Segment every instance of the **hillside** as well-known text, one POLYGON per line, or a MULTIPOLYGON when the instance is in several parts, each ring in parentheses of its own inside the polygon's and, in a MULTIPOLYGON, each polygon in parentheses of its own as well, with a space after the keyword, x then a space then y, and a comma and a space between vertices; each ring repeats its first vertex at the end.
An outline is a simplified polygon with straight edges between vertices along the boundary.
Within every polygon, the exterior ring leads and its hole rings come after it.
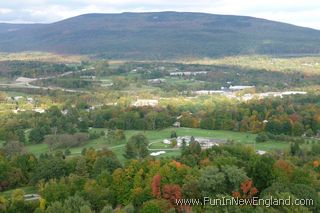
POLYGON ((267 20, 241 16, 217 15, 198 13, 159 12, 161 13, 133 13, 111 14, 89 14, 76 17, 50 24, 32 25, 22 25, 0 24, 0 52, 41 51, 69 54, 85 54, 117 59, 131 58, 136 59, 160 59, 194 57, 208 57, 249 54, 293 55, 320 54, 320 31, 267 20))

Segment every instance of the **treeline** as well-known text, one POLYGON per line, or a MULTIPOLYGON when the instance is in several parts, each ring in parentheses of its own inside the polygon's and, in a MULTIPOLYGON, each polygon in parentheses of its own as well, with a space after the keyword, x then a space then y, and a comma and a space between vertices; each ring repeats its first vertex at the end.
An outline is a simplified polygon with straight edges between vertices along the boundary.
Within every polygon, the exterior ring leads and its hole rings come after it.
MULTIPOLYGON (((281 134, 299 136, 306 134, 310 136, 317 134, 320 127, 320 109, 318 105, 318 95, 300 96, 298 95, 293 97, 286 97, 282 99, 266 99, 247 102, 249 103, 241 103, 235 107, 225 106, 222 108, 213 110, 204 114, 204 119, 199 120, 199 124, 201 128, 210 129, 219 129, 241 131, 250 131, 255 133, 263 131, 269 132, 276 135, 281 134)), ((196 120, 197 117, 193 115, 188 116, 196 120)))
POLYGON ((58 78, 54 79, 50 79, 35 83, 38 85, 45 86, 55 86, 64 88, 75 89, 81 89, 79 88, 85 89, 92 88, 93 86, 93 82, 91 81, 86 80, 82 79, 63 78, 62 78, 58 78))
POLYGON ((84 68, 80 65, 69 65, 58 63, 54 63, 35 61, 3 61, 5 62, 0 62, 0 70, 3 76, 10 77, 19 77, 21 76, 31 78, 45 77, 64 73, 66 72, 75 71, 84 68))
POLYGON ((16 141, 34 143, 39 143, 43 142, 45 135, 66 133, 71 134, 78 132, 87 132, 88 127, 129 130, 153 130, 171 127, 176 121, 183 127, 198 128, 216 130, 227 130, 256 133, 267 132, 274 135, 305 136, 312 137, 318 135, 320 128, 320 108, 318 105, 319 96, 315 95, 308 95, 306 96, 298 96, 274 99, 254 100, 247 103, 238 103, 216 102, 213 108, 208 108, 204 105, 184 106, 150 107, 138 107, 105 106, 97 108, 94 108, 83 102, 79 102, 76 106, 65 106, 62 110, 57 107, 52 107, 42 114, 31 112, 27 112, 16 115, 9 115, 5 116, 0 119, 0 139, 7 141, 16 141), (27 141, 24 132, 30 129, 27 141))

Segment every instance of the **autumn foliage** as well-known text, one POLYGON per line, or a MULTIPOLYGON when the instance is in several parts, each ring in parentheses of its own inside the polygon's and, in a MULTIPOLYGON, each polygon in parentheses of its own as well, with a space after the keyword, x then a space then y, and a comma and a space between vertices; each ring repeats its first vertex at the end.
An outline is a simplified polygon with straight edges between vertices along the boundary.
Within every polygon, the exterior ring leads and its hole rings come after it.
POLYGON ((174 207, 176 203, 176 199, 181 199, 181 195, 182 195, 180 186, 176 184, 170 184, 164 185, 161 189, 161 176, 159 175, 155 175, 152 181, 151 186, 152 190, 152 194, 155 198, 160 199, 162 198, 167 200, 172 208, 173 207, 174 207))
POLYGON ((159 175, 155 175, 153 178, 151 185, 152 191, 152 195, 157 198, 161 198, 161 188, 160 190, 161 184, 161 176, 159 175))
POLYGON ((241 184, 241 188, 240 186, 241 191, 239 192, 233 192, 232 195, 233 197, 238 198, 245 199, 249 199, 256 195, 258 192, 257 188, 255 186, 254 188, 253 181, 250 179, 242 183, 241 184))
POLYGON ((290 164, 283 160, 279 160, 277 161, 276 161, 273 167, 275 170, 279 170, 283 172, 288 176, 290 176, 292 174, 293 170, 292 166, 290 164))

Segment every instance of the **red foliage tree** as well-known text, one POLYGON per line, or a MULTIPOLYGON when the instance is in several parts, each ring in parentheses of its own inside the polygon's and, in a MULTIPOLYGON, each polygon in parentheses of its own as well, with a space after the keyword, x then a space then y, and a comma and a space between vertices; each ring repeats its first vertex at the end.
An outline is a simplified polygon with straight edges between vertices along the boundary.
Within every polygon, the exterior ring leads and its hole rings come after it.
POLYGON ((176 200, 179 199, 181 199, 181 189, 179 185, 170 184, 168 185, 164 185, 162 189, 163 198, 169 201, 169 202, 172 207, 176 204, 176 200))
POLYGON ((161 188, 160 190, 161 184, 161 176, 159 175, 155 175, 153 178, 151 185, 152 191, 152 195, 157 198, 161 198, 161 188))
POLYGON ((253 183, 254 182, 250 179, 242 183, 241 184, 241 192, 234 192, 232 193, 233 197, 237 198, 248 199, 252 198, 252 197, 258 193, 258 191, 256 187, 254 187, 253 183))

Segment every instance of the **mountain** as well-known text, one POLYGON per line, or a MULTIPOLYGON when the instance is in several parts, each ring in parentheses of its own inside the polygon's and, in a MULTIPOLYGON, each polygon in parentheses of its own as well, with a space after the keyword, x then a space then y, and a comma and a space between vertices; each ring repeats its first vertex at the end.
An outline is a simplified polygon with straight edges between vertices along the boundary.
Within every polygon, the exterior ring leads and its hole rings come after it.
POLYGON ((159 12, 155 13, 132 13, 110 14, 87 14, 50 24, 0 24, 0 52, 39 51, 44 51, 68 54, 85 54, 117 59, 164 59, 184 57, 209 57, 246 54, 296 55, 320 53, 320 31, 278 22, 250 17, 199 13, 159 12))

